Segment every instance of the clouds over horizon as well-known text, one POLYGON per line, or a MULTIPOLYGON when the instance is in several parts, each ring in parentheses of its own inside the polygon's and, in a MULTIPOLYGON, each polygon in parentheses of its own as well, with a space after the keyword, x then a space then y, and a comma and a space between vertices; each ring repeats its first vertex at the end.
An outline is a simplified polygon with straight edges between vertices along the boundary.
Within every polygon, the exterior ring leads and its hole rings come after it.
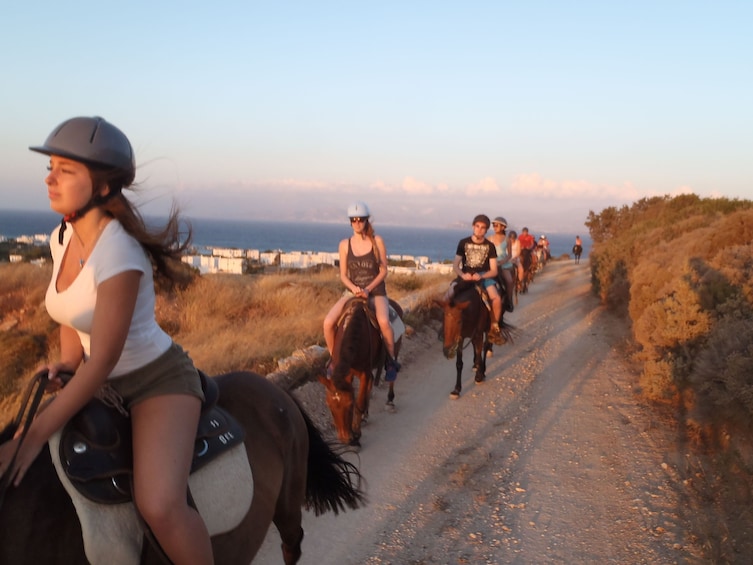
MULTIPOLYGON (((668 194, 672 196, 694 192, 693 188, 686 185, 663 191, 640 189, 628 180, 618 185, 593 182, 582 179, 555 180, 534 172, 518 174, 505 186, 492 176, 488 176, 462 186, 451 187, 448 183, 433 183, 411 176, 406 176, 398 184, 378 179, 365 186, 353 183, 287 178, 247 181, 236 181, 213 187, 214 191, 227 191, 235 194, 247 192, 254 193, 272 189, 280 193, 310 195, 313 190, 327 194, 360 195, 367 191, 384 195, 413 197, 448 196, 485 197, 498 195, 505 196, 570 200, 587 200, 620 204, 633 202, 646 197, 668 194)), ((191 192, 199 188, 183 182, 179 190, 191 192)))

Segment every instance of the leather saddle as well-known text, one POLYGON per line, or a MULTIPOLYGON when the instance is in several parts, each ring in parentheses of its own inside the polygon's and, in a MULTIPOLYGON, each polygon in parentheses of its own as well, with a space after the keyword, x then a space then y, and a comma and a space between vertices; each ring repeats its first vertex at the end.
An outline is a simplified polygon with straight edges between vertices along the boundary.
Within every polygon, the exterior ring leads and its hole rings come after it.
MULTIPOLYGON (((61 463, 67 476, 82 495, 93 501, 104 504, 117 504, 131 501, 133 464, 131 422, 129 417, 95 397, 63 427, 59 451, 61 463)), ((202 407, 197 433, 191 469, 192 473, 205 465, 222 453, 244 440, 244 431, 233 417, 217 405, 219 390, 216 382, 200 371, 203 391, 206 399, 202 407)), ((168 436, 164 441, 171 441, 168 436)))
MULTIPOLYGON (((337 323, 338 326, 345 323, 346 318, 350 318, 357 307, 365 305, 364 309, 371 326, 378 331, 379 326, 374 305, 373 297, 369 297, 368 301, 359 297, 352 297, 344 306, 337 323)), ((394 326, 398 319, 402 319, 403 311, 399 304, 391 298, 388 298, 389 308, 389 315, 390 323, 394 326)))

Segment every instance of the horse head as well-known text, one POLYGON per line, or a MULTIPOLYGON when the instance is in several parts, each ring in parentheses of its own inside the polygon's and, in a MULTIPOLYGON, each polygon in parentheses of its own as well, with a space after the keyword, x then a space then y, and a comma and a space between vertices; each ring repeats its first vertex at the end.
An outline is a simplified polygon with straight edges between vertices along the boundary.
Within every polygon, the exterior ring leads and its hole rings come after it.
POLYGON ((369 396, 373 380, 372 368, 381 350, 381 337, 376 329, 370 325, 365 299, 353 299, 344 306, 343 314, 337 325, 332 361, 334 366, 331 378, 320 376, 319 381, 325 386, 327 403, 340 441, 345 444, 360 445, 361 423, 367 412, 369 396), (353 382, 356 377, 359 381, 359 393, 357 399, 353 382))
POLYGON ((462 340, 463 312, 470 305, 470 301, 459 302, 451 300, 449 301, 435 301, 443 308, 443 329, 444 333, 443 338, 443 353, 447 359, 453 359, 462 340))
POLYGON ((339 440, 344 444, 357 445, 360 438, 360 430, 357 438, 353 431, 353 417, 355 410, 355 399, 354 390, 352 384, 352 374, 350 374, 341 382, 340 387, 335 382, 334 378, 328 378, 324 376, 319 376, 319 381, 325 386, 326 396, 326 403, 332 415, 334 424, 339 440))

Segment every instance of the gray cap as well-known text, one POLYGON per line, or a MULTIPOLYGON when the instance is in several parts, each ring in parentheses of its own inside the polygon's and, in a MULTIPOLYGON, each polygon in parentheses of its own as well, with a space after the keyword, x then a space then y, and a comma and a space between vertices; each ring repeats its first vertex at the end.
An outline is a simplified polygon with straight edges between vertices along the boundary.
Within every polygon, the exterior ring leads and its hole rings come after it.
POLYGON ((132 147, 128 139, 122 131, 100 117, 76 117, 65 121, 56 127, 41 146, 30 146, 30 150, 49 155, 56 155, 90 164, 115 168, 127 173, 128 180, 126 186, 132 182, 135 176, 135 160, 132 147))

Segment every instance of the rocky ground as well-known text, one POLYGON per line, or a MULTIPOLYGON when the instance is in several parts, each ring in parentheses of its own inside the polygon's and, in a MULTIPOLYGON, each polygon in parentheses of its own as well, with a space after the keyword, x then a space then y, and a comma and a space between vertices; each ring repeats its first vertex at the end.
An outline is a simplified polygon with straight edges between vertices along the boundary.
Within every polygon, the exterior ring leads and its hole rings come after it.
MULTIPOLYGON (((407 338, 401 357, 404 366, 396 385, 397 411, 384 411, 385 389, 375 389, 370 420, 364 429, 361 452, 353 456, 367 481, 368 506, 336 516, 306 514, 302 564, 464 564, 595 563, 646 564, 751 562, 723 539, 728 516, 719 517, 715 500, 699 496, 695 483, 704 480, 694 456, 678 440, 677 433, 634 395, 635 377, 621 348, 625 335, 624 325, 607 314, 590 292, 588 265, 562 261, 549 264, 507 319, 518 328, 515 343, 496 348, 488 363, 487 382, 474 385, 470 359, 466 359, 461 398, 450 400, 456 364, 444 358, 435 332, 426 331, 407 338)), ((330 418, 323 401, 323 387, 315 382, 295 391, 320 426, 331 432, 330 418)), ((280 563, 279 539, 273 530, 254 563, 280 563)))

